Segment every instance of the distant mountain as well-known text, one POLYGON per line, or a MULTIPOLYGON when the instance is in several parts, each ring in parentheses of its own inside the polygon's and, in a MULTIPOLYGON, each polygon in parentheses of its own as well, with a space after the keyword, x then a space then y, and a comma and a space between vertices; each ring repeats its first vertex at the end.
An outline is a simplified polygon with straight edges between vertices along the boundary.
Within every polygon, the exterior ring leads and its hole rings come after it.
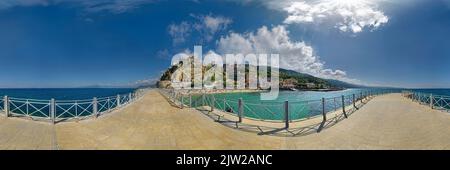
POLYGON ((289 79, 294 79, 297 87, 300 86, 305 85, 307 85, 302 87, 305 88, 314 88, 318 89, 331 88, 359 88, 364 87, 364 86, 352 84, 338 80, 330 79, 324 79, 313 76, 308 74, 296 72, 296 71, 285 69, 280 68, 280 82, 282 82, 289 79), (316 87, 308 87, 308 85, 312 85, 313 83, 316 87))
POLYGON ((346 88, 363 88, 367 86, 353 84, 337 80, 331 79, 326 79, 327 82, 328 80, 328 84, 329 82, 332 86, 346 88))

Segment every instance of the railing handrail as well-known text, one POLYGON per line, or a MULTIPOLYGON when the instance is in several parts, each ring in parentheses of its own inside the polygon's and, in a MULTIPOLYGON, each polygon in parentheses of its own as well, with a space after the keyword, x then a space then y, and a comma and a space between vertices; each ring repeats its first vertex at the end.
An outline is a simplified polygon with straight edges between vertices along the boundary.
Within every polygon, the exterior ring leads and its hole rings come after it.
POLYGON ((450 96, 442 95, 431 93, 418 92, 410 91, 404 90, 406 91, 402 91, 403 96, 410 99, 415 102, 417 102, 421 104, 427 104, 432 109, 446 110, 447 112, 450 111, 450 96))
POLYGON ((48 100, 35 99, 17 98, 6 96, 0 99, 1 103, 0 108, 8 118, 9 115, 18 116, 22 116, 40 120, 42 119, 56 121, 74 119, 80 119, 93 116, 97 117, 103 113, 122 107, 141 97, 146 93, 147 89, 140 88, 128 93, 121 93, 115 96, 110 96, 98 98, 94 96, 92 99, 70 100, 56 100, 52 99, 48 100))
MULTIPOLYGON (((214 93, 207 94, 205 93, 201 94, 195 93, 195 95, 179 92, 173 89, 160 89, 161 94, 176 105, 180 105, 180 108, 189 107, 210 106, 212 111, 216 108, 222 111, 234 113, 233 115, 238 116, 240 121, 242 117, 252 120, 258 120, 266 122, 286 122, 284 121, 294 122, 317 117, 322 115, 326 121, 326 115, 331 112, 335 112, 341 110, 347 119, 346 108, 351 107, 357 109, 356 102, 360 102, 364 105, 363 100, 367 101, 373 96, 396 92, 400 91, 395 89, 389 90, 383 90, 379 89, 373 90, 363 90, 353 94, 347 94, 334 97, 323 98, 314 100, 301 100, 278 102, 280 101, 269 103, 258 103, 246 101, 244 102, 242 98, 237 101, 224 98, 215 98, 214 93), (275 114, 279 117, 267 118, 263 118, 260 114, 267 114, 268 117, 273 116, 275 114), (259 107, 260 111, 253 110, 252 107, 255 108, 259 107), (268 107, 276 107, 276 110, 272 110, 268 107), (195 101, 192 101, 192 96, 196 96, 195 101), (320 105, 321 109, 313 108, 320 105), (297 115, 298 117, 292 117, 292 115, 297 115), (230 106, 231 102, 235 106, 230 106), (235 108, 236 104, 240 108, 235 108), (223 101, 223 105, 219 103, 223 101), (253 117, 248 116, 253 114, 253 117), (243 110, 244 114, 241 113, 243 110)), ((290 123, 286 123, 287 128, 290 123)))

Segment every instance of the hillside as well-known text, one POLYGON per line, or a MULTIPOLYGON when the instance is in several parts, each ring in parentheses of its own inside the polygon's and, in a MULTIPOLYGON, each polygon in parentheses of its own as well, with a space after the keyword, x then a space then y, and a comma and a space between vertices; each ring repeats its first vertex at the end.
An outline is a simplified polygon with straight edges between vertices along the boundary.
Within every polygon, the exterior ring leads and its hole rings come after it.
MULTIPOLYGON (((279 69, 280 83, 280 88, 285 89, 294 89, 292 88, 299 89, 313 90, 330 89, 338 89, 353 88, 364 87, 362 86, 353 84, 337 80, 329 79, 324 79, 320 78, 307 74, 301 73, 291 70, 283 69, 279 69)), ((166 88, 170 86, 170 79, 175 71, 181 65, 172 66, 165 71, 161 77, 158 83, 158 87, 166 88)), ((248 66, 247 64, 246 75, 248 70, 248 66)), ((210 67, 204 67, 203 72, 204 70, 210 67)), ((269 69, 268 73, 270 76, 270 67, 269 69)), ((177 75, 174 77, 183 77, 177 75)))

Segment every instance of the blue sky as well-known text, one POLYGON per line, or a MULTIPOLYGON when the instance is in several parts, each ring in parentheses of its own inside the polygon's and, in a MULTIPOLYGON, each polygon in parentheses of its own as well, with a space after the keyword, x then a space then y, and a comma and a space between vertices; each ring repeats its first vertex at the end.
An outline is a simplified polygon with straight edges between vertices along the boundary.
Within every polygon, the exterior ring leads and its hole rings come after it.
POLYGON ((193 51, 193 45, 203 45, 204 53, 208 52, 222 54, 229 53, 268 52, 280 54, 281 66, 325 78, 333 78, 361 84, 409 87, 450 88, 450 76, 448 69, 450 59, 450 0, 399 0, 395 1, 383 0, 317 0, 297 1, 293 0, 267 1, 248 0, 244 1, 230 0, 205 1, 201 0, 174 1, 170 0, 107 0, 92 1, 84 0, 7 0, 0 2, 0 56, 1 62, 0 87, 75 87, 93 85, 133 85, 145 82, 154 82, 169 65, 171 57, 176 53, 193 51))

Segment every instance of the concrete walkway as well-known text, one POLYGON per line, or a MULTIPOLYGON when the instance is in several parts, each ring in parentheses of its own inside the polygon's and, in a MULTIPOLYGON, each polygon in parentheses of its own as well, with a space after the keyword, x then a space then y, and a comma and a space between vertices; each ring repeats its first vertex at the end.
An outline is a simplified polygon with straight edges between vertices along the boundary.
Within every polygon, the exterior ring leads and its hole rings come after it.
POLYGON ((156 91, 151 91, 141 99, 123 109, 96 119, 74 122, 61 123, 56 125, 17 118, 10 118, 0 117, 0 149, 450 149, 450 115, 444 112, 436 111, 403 98, 399 93, 376 97, 363 107, 348 118, 321 132, 305 136, 293 137, 262 136, 223 126, 196 110, 192 109, 180 109, 173 107, 156 91))

